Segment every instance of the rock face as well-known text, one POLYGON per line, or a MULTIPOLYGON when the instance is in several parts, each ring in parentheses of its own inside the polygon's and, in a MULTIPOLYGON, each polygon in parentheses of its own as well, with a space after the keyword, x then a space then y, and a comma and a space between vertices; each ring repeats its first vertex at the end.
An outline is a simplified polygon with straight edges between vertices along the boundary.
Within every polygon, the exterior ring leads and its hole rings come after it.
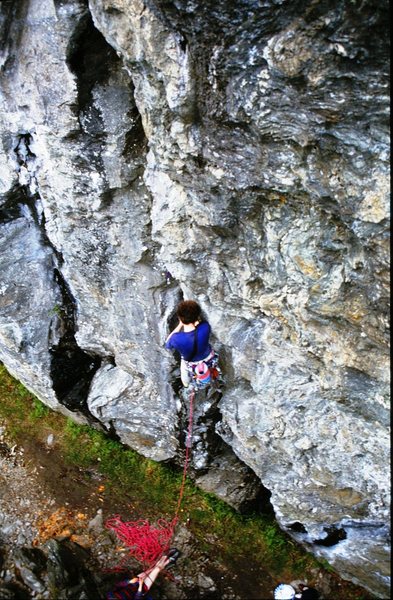
POLYGON ((207 441, 198 479, 224 495, 239 484, 222 482, 228 468, 249 479, 251 469, 268 491, 280 525, 347 577, 384 599, 388 594, 388 278, 388 80, 387 3, 372 0, 320 2, 309 0, 24 0, 20 2, 3 1, 0 8, 1 123, 0 186, 1 241, 0 358, 14 375, 51 407, 116 432, 122 441, 154 460, 172 460, 184 442, 176 363, 162 347, 177 303, 181 298, 196 298, 211 322, 226 381, 208 428, 223 444, 218 452, 207 441))
POLYGON ((43 549, 31 547, 16 547, 13 552, 12 561, 24 586, 11 583, 0 584, 0 591, 1 597, 7 600, 27 600, 32 597, 49 598, 59 596, 65 598, 85 598, 89 600, 99 597, 102 584, 94 574, 89 571, 86 565, 90 557, 88 552, 78 545, 69 540, 59 541, 55 539, 50 539, 43 545, 43 549))

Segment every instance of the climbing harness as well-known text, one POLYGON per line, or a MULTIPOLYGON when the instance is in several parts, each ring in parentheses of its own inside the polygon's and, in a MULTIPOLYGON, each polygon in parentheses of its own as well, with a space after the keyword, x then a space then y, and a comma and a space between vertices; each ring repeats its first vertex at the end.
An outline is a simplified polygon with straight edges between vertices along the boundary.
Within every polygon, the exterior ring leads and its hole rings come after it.
POLYGON ((198 350, 198 324, 194 331, 193 347, 191 353, 188 357, 182 357, 186 365, 191 387, 192 387, 196 390, 202 389, 211 384, 213 380, 217 379, 221 376, 221 372, 218 366, 218 361, 219 357, 217 352, 211 350, 208 356, 202 360, 192 361, 192 357, 197 356, 198 350))
MULTIPOLYGON (((148 567, 152 568, 155 562, 169 550, 179 518, 179 514, 185 488, 186 478, 190 457, 193 421, 193 408, 195 396, 195 389, 191 388, 189 395, 189 420, 185 448, 185 458, 179 496, 174 518, 170 521, 163 519, 159 519, 156 524, 150 524, 148 520, 141 520, 130 522, 123 522, 120 516, 115 516, 106 522, 106 527, 114 532, 117 536, 129 550, 129 555, 135 558, 140 562, 148 567)), ((122 571, 125 565, 120 565, 116 570, 122 571)), ((129 559, 126 555, 125 560, 129 559)))
POLYGON ((190 386, 196 390, 202 389, 210 385, 213 381, 221 379, 221 371, 218 365, 219 356, 218 353, 212 350, 208 357, 200 361, 194 362, 188 362, 186 361, 188 373, 190 380, 190 386))

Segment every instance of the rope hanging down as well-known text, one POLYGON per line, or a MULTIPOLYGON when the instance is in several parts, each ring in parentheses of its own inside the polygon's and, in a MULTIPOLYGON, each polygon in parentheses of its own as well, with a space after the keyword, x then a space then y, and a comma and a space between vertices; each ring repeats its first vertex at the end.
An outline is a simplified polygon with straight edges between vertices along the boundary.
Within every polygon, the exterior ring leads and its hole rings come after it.
POLYGON ((135 558, 145 566, 150 567, 164 554, 169 550, 179 518, 179 514, 185 488, 186 478, 190 457, 193 421, 193 407, 195 396, 195 391, 192 387, 189 396, 190 401, 188 431, 187 432, 185 457, 182 480, 180 488, 179 496, 174 518, 170 521, 163 519, 159 519, 156 524, 150 524, 148 520, 141 520, 129 522, 122 521, 120 516, 116 516, 110 519, 106 523, 106 527, 114 531, 123 544, 128 547, 130 556, 135 558))

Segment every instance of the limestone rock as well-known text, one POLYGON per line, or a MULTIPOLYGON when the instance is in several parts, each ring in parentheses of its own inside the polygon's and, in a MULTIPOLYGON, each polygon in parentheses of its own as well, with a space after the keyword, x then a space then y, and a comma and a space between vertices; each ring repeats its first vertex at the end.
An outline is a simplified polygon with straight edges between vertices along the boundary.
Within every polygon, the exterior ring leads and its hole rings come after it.
POLYGON ((213 493, 228 504, 238 510, 246 510, 251 506, 255 506, 260 488, 258 484, 258 480, 250 469, 245 466, 233 453, 222 451, 216 455, 211 463, 207 472, 201 475, 196 478, 196 484, 206 492, 213 493))
MULTIPOLYGON (((388 589, 386 530, 388 515, 388 260, 389 127, 387 2, 335 0, 327 4, 303 0, 172 0, 99 0, 59 2, 28 0, 22 3, 3 2, 0 7, 1 130, 0 175, 1 280, 0 297, 0 357, 7 367, 48 405, 81 421, 98 420, 138 451, 159 461, 174 458, 183 440, 177 366, 162 347, 177 303, 182 297, 197 299, 210 321, 224 371, 225 387, 210 426, 271 492, 271 501, 281 526, 335 565, 340 572, 383 599, 388 589)), ((214 464, 214 443, 199 452, 204 469, 214 464)))
POLYGON ((174 433, 173 407, 164 403, 165 397, 157 394, 154 388, 149 389, 140 378, 134 377, 117 367, 107 365, 96 373, 91 385, 88 401, 89 411, 110 429, 111 427, 118 434, 122 442, 132 447, 142 454, 156 460, 164 460, 172 457, 176 451, 177 441, 174 433))

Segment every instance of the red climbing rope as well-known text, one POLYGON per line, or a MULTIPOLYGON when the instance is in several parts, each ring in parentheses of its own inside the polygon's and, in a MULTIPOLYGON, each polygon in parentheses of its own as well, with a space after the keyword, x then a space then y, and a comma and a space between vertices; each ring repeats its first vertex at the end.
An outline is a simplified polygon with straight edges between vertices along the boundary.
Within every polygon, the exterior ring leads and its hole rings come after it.
POLYGON ((193 407, 195 396, 195 391, 192 387, 189 396, 189 420, 187 436, 186 441, 186 445, 185 460, 184 464, 182 481, 180 489, 179 497, 174 519, 173 519, 173 531, 177 523, 181 504, 183 498, 186 480, 186 477, 189 463, 191 447, 192 436, 193 418, 193 407))
POLYGON ((152 566, 169 548, 175 532, 175 528, 178 522, 180 509, 184 494, 187 472, 190 458, 193 422, 193 407, 195 395, 195 391, 192 387, 189 396, 190 405, 189 408, 189 418, 183 474, 177 505, 174 518, 170 521, 163 519, 159 519, 156 524, 150 524, 148 520, 141 520, 130 522, 123 522, 120 516, 116 516, 110 519, 106 522, 106 527, 114 532, 121 541, 129 550, 129 555, 135 558, 147 567, 152 566))
POLYGON ((172 522, 168 522, 164 519, 159 519, 155 525, 151 525, 148 520, 142 520, 130 522, 124 522, 118 515, 107 521, 106 527, 114 531, 119 539, 129 550, 129 556, 135 557, 138 561, 147 566, 153 565, 169 548, 173 533, 173 529, 172 522))

